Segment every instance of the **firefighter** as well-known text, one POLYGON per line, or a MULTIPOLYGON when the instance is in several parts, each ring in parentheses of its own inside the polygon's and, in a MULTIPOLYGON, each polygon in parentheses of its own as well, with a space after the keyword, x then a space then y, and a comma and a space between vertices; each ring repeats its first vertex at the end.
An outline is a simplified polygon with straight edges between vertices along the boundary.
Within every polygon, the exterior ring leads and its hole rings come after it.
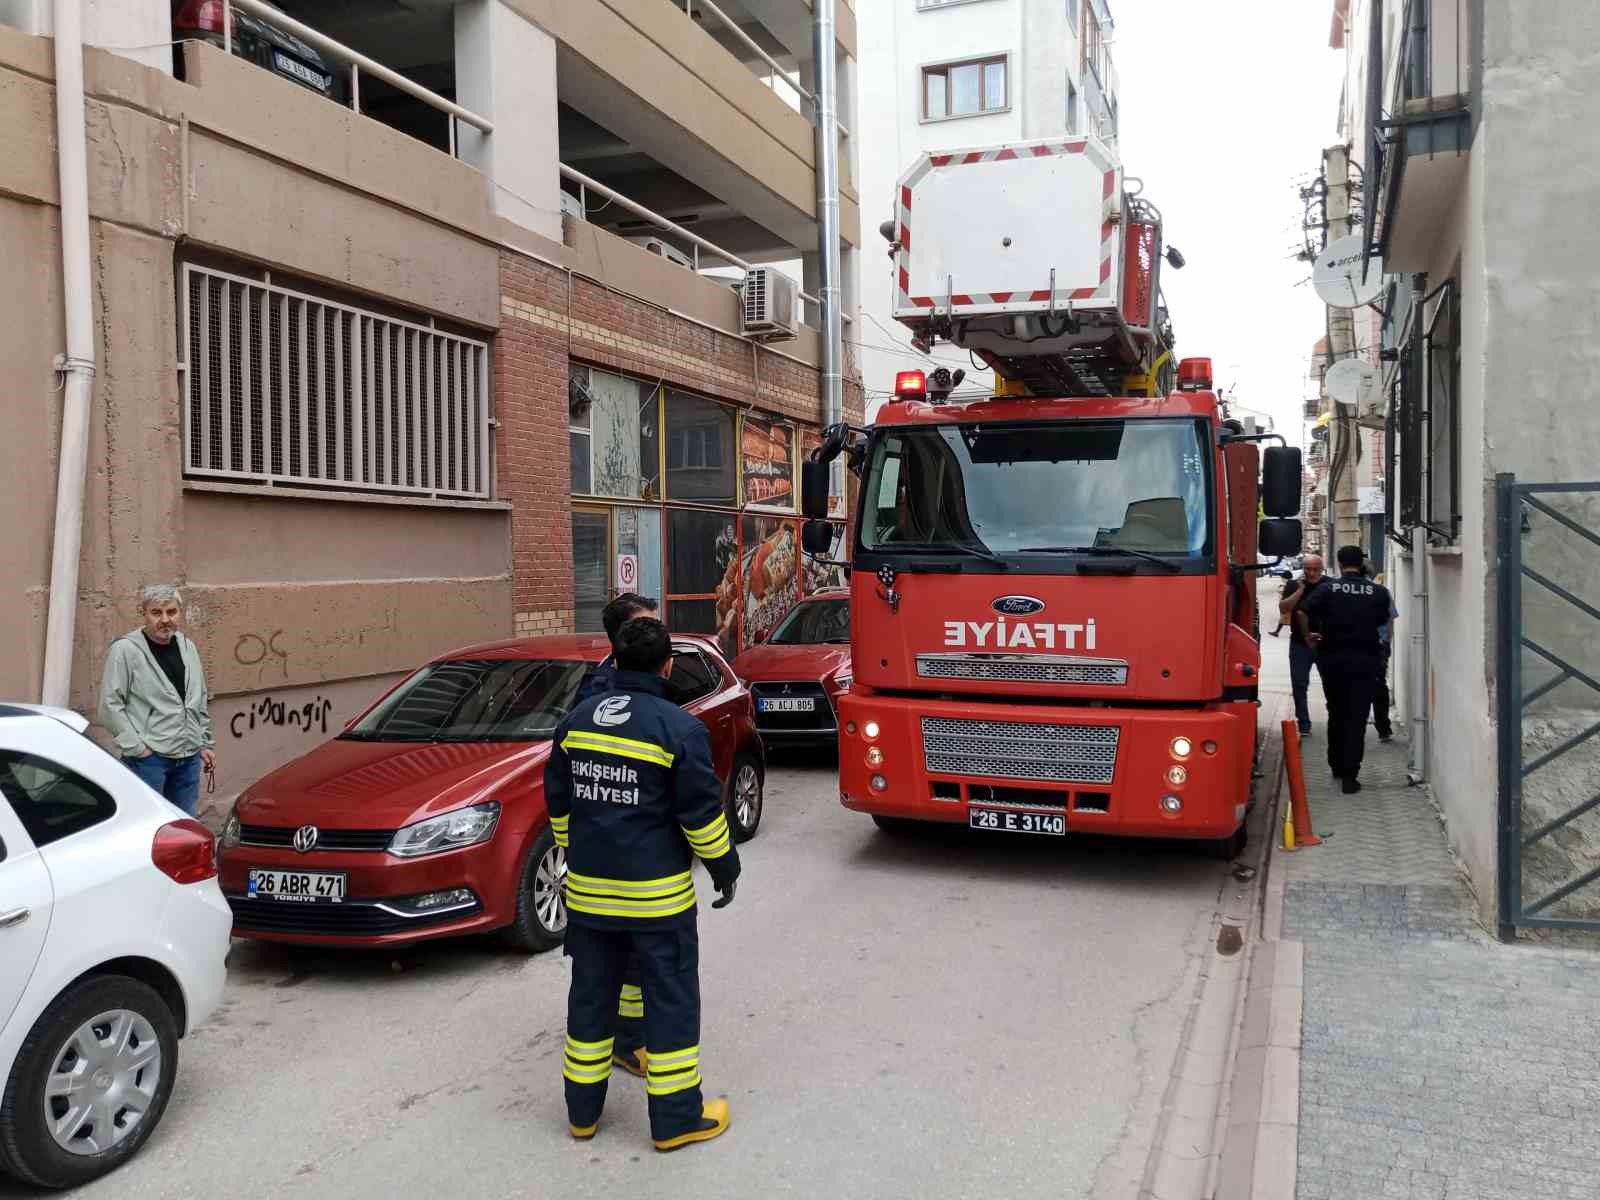
MULTIPOLYGON (((637 1078, 646 1078, 648 1070, 648 1058, 645 1043, 642 995, 639 964, 636 955, 630 955, 619 994, 613 1062, 637 1078)), ((617 636, 622 625, 637 616, 655 617, 659 608, 657 600, 632 592, 622 592, 606 604, 601 613, 602 624, 612 648, 612 654, 587 673, 581 683, 574 704, 615 689, 615 659, 617 636)))
POLYGON ((1344 794, 1360 792, 1359 774, 1364 754, 1365 732, 1382 663, 1380 632, 1390 621, 1392 602, 1388 589, 1368 579, 1363 572, 1364 555, 1360 547, 1347 544, 1336 553, 1341 577, 1319 588, 1299 604, 1294 616, 1297 626, 1315 650, 1328 710, 1328 762, 1333 775, 1340 779, 1344 794))
POLYGON ((617 999, 630 953, 640 963, 647 1051, 647 1098, 652 1137, 658 1151, 670 1151, 720 1136, 730 1124, 726 1100, 703 1101, 699 1063, 700 1015, 694 857, 705 865, 720 896, 714 909, 732 902, 740 866, 722 808, 722 794, 704 725, 665 698, 664 678, 671 672, 671 642, 664 624, 644 616, 626 622, 617 633, 614 687, 579 704, 557 730, 544 777, 552 831, 568 852, 566 953, 572 961, 564 1071, 570 1134, 581 1141, 595 1136, 613 1063, 617 999))

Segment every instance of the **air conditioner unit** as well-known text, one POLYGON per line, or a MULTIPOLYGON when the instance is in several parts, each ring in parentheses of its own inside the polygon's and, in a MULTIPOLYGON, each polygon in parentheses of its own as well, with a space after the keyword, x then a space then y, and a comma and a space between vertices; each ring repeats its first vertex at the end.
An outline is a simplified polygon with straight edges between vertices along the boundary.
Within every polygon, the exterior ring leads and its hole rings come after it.
POLYGON ((693 263, 691 258, 676 247, 655 236, 632 236, 624 239, 651 253, 685 269, 693 270, 693 263))
POLYGON ((799 287, 791 277, 773 267, 755 267, 748 271, 744 279, 741 315, 741 332, 747 336, 766 341, 787 340, 796 338, 799 319, 799 287))

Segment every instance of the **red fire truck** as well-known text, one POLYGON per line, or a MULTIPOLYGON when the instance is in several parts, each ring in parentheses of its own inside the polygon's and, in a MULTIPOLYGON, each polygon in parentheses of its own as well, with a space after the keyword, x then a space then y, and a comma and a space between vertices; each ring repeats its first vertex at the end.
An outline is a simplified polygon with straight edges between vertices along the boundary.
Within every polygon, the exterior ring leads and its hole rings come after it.
MULTIPOLYGON (((826 515, 831 460, 843 454, 860 481, 851 556, 853 687, 839 699, 840 802, 888 827, 907 821, 964 822, 977 829, 1058 836, 1079 832, 1203 839, 1229 857, 1241 848, 1256 744, 1259 651, 1254 574, 1269 560, 1299 551, 1299 449, 1259 446, 1221 412, 1205 358, 1173 362, 1159 266, 1183 264, 1176 250, 1163 251, 1161 217, 1105 147, 1090 137, 922 156, 900 181, 891 238, 897 279, 895 313, 923 350, 946 340, 995 371, 994 394, 952 403, 962 372, 900 372, 894 396, 869 428, 834 427, 804 470, 803 509, 814 522, 826 515)), ((807 551, 825 556, 830 532, 825 523, 807 525, 807 551)))

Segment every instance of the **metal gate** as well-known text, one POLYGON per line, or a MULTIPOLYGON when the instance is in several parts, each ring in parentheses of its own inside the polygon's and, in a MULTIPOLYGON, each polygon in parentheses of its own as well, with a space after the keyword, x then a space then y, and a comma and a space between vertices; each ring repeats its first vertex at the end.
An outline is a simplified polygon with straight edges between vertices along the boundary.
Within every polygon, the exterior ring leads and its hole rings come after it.
POLYGON ((1600 732, 1600 610, 1572 589, 1600 581, 1600 482, 1519 483, 1513 474, 1496 477, 1498 598, 1497 665, 1499 833, 1499 936, 1510 941, 1518 927, 1600 928, 1600 877, 1600 815, 1579 825, 1580 819, 1600 808, 1600 742, 1591 742, 1600 732), (1565 685, 1582 685, 1582 692, 1565 691, 1562 698, 1580 701, 1580 706, 1556 708, 1547 697, 1565 685))

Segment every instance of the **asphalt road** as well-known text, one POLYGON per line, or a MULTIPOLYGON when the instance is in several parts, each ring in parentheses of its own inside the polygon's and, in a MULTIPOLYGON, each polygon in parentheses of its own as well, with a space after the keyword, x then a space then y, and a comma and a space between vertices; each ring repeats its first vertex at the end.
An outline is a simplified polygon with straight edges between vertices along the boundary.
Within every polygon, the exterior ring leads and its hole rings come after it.
POLYGON ((475 941, 388 955, 309 953, 236 942, 225 1007, 182 1045, 179 1089, 158 1133, 132 1164, 83 1195, 192 1196, 518 1196, 1133 1197, 1142 1174, 1226 866, 1185 845, 967 833, 899 838, 840 808, 831 766, 794 764, 773 769, 762 831, 746 848, 738 901, 724 911, 701 908, 705 1091, 730 1097, 734 1127, 720 1142, 662 1157, 649 1145, 642 1082, 617 1071, 599 1137, 585 1145, 567 1138, 560 1086, 567 966, 559 952, 526 958, 475 941))

